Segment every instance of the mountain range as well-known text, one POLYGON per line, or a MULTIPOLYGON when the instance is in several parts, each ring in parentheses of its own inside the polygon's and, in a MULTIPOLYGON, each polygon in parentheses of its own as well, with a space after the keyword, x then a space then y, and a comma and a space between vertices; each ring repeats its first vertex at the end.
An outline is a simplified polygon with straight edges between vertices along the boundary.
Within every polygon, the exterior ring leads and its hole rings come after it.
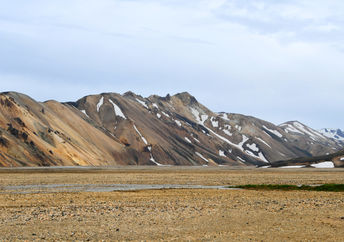
POLYGON ((239 166, 263 166, 277 164, 283 160, 288 160, 300 157, 311 157, 338 152, 344 148, 343 131, 328 129, 317 131, 297 121, 292 121, 277 125, 254 117, 230 113, 215 113, 197 101, 195 97, 186 92, 162 97, 155 95, 145 98, 132 92, 123 94, 107 93, 86 96, 75 102, 62 103, 55 101, 38 102, 26 95, 14 92, 0 93, 0 166, 8 167, 27 166, 103 166, 126 165, 191 165, 214 166, 220 165, 239 166))

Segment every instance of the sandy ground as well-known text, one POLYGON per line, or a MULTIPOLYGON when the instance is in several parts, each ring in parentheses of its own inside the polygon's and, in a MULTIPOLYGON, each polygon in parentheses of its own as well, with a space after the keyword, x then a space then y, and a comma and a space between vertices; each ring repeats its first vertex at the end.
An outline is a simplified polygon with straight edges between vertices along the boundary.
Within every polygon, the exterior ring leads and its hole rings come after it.
MULTIPOLYGON (((66 193, 0 194, 0 240, 104 240, 108 241, 119 240, 159 240, 250 241, 344 241, 344 193, 293 191, 209 190, 185 189, 176 189, 174 190, 156 190, 90 193, 91 192, 66 193)), ((299 170, 265 169, 230 170, 217 168, 207 169, 200 168, 196 169, 170 168, 158 169, 143 168, 129 169, 121 168, 93 171, 68 170, 50 171, 11 172, 0 170, 0 188, 9 185, 40 184, 177 184, 222 185, 274 183, 275 184, 303 184, 344 183, 344 171, 335 169, 328 170, 304 169, 299 170)))

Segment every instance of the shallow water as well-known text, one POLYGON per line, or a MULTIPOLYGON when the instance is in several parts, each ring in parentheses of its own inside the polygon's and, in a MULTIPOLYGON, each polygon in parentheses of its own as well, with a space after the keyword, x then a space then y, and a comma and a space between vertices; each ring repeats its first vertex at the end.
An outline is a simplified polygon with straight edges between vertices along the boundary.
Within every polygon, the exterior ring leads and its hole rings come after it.
POLYGON ((164 184, 104 184, 106 185, 98 184, 49 184, 45 185, 39 184, 34 184, 30 185, 6 186, 0 187, 0 194, 9 194, 13 193, 20 194, 45 193, 70 192, 100 192, 123 191, 151 190, 164 189, 216 189, 235 190, 239 190, 236 188, 229 188, 225 186, 215 186, 193 185, 164 184))

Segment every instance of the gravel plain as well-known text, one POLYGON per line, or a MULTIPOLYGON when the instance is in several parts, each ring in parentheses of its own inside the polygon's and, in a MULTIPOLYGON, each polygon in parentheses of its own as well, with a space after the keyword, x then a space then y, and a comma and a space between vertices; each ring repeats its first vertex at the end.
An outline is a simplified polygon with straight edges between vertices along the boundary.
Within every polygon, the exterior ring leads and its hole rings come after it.
MULTIPOLYGON (((340 192, 280 191, 233 190, 211 189, 159 189, 149 190, 98 192, 67 192, 63 191, 35 192, 26 194, 8 193, 0 194, 0 240, 19 240, 110 241, 118 240, 151 241, 170 240, 210 241, 344 241, 344 194, 340 192)), ((344 183, 344 171, 340 169, 287 169, 240 169, 218 168, 138 168, 81 169, 37 170, 0 170, 0 192, 7 186, 50 184, 182 184, 215 186, 249 184, 309 184, 344 183)))

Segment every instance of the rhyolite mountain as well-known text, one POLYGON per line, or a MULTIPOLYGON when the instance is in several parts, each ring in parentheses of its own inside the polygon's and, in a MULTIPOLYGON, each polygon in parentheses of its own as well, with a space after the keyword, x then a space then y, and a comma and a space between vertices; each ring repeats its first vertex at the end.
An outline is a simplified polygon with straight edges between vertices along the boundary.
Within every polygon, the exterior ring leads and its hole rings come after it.
POLYGON ((0 93, 0 166, 102 166, 125 165, 201 165, 260 166, 269 165, 275 162, 300 157, 311 157, 336 152, 343 148, 343 142, 328 137, 296 121, 290 122, 277 126, 269 122, 252 117, 238 114, 213 112, 198 102, 195 98, 186 92, 164 97, 154 95, 144 98, 131 92, 123 94, 109 93, 86 96, 75 102, 62 103, 55 101, 38 102, 23 94, 12 92, 0 93))

